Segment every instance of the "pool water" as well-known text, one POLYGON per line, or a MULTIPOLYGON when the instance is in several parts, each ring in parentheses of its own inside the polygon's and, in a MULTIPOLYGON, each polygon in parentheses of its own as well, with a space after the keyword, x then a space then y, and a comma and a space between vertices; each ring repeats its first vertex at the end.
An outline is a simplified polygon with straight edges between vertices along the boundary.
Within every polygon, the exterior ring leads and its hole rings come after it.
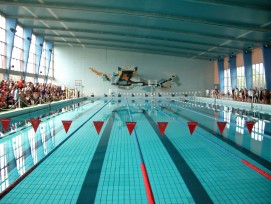
POLYGON ((11 129, 1 135, 0 144, 1 186, 1 203, 146 203, 154 201, 156 203, 270 203, 271 197, 271 136, 270 115, 263 114, 200 102, 172 100, 170 99, 108 98, 84 102, 77 106, 64 108, 50 114, 42 113, 31 117, 39 117, 42 121, 35 133, 26 116, 19 116, 11 129), (195 130, 191 135, 187 124, 190 120, 199 122, 195 130), (105 121, 99 135, 95 128, 92 121, 105 121), (168 122, 164 135, 160 133, 157 122, 168 122), (217 126, 218 120, 227 122, 225 129, 221 135, 217 126), (62 124, 62 120, 71 120, 72 124, 66 134, 62 124), (255 124, 251 134, 247 131, 245 123, 253 120, 255 124), (137 122, 131 136, 125 122, 137 122), (147 175, 142 171, 144 165, 147 175))

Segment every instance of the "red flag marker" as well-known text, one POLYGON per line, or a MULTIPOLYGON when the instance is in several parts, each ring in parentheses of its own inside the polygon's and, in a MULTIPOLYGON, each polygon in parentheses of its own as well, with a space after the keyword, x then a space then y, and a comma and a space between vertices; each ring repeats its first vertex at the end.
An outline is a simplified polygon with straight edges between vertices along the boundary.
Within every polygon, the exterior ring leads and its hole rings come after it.
POLYGON ((6 131, 9 125, 11 119, 9 118, 4 118, 0 119, 2 123, 3 130, 6 131))
POLYGON ((253 127, 255 123, 256 122, 251 121, 250 122, 246 122, 246 125, 249 132, 251 134, 253 127))
POLYGON ((104 122, 105 121, 93 121, 95 127, 98 134, 99 134, 101 129, 102 129, 104 122))
POLYGON ((68 121, 62 120, 63 125, 66 132, 67 133, 71 125, 72 121, 70 120, 68 121))
POLYGON ((191 135, 192 135, 198 123, 199 122, 187 122, 191 135))
POLYGON ((40 119, 30 119, 30 123, 31 123, 33 127, 35 132, 36 132, 37 129, 41 121, 40 119))
POLYGON ((227 123, 228 122, 217 122, 218 127, 220 131, 220 134, 222 134, 224 130, 227 123))
POLYGON ((163 137, 166 128, 168 124, 168 122, 157 122, 160 132, 162 135, 163 137))
POLYGON ((126 122, 126 125, 130 134, 131 135, 133 131, 136 124, 136 122, 126 122))

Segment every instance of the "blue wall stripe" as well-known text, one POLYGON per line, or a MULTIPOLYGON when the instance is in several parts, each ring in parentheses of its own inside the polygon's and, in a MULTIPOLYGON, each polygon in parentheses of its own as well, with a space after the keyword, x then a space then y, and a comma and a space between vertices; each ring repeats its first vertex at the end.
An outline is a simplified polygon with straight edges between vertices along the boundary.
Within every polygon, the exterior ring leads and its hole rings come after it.
POLYGON ((236 61, 236 56, 232 55, 230 55, 229 58, 230 76, 231 74, 231 85, 234 90, 237 86, 237 76, 236 61))
POLYGON ((217 61, 218 65, 219 83, 220 81, 220 91, 224 92, 224 59, 220 59, 220 57, 217 61))
POLYGON ((252 88, 252 52, 250 51, 245 51, 244 49, 243 53, 243 57, 245 72, 246 84, 246 88, 248 89, 252 88))
POLYGON ((266 86, 267 89, 270 90, 271 90, 271 46, 262 46, 263 60, 265 72, 266 86))

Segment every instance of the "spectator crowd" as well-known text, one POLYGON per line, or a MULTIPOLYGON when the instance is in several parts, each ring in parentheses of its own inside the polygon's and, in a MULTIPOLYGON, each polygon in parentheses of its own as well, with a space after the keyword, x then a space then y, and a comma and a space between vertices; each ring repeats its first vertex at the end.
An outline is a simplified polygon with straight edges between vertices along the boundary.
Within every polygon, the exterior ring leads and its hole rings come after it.
POLYGON ((265 104, 271 104, 271 91, 263 88, 259 89, 256 87, 252 89, 240 88, 241 89, 236 88, 228 91, 227 93, 223 93, 219 90, 216 87, 215 89, 210 91, 208 90, 206 90, 206 97, 207 95, 208 97, 210 92, 210 96, 216 98, 225 98, 225 97, 230 99, 230 98, 235 101, 249 102, 265 104))
POLYGON ((66 94, 67 90, 62 87, 51 84, 39 83, 26 82, 23 80, 16 81, 10 80, 2 80, 1 82, 0 89, 1 93, 0 94, 0 110, 2 110, 19 107, 25 107, 30 105, 34 105, 40 103, 44 103, 66 99, 66 94))

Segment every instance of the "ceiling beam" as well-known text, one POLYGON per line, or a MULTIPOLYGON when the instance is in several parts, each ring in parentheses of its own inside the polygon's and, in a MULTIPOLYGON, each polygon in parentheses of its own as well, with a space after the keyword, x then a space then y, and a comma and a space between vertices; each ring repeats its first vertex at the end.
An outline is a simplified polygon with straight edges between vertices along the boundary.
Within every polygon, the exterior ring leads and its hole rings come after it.
POLYGON ((189 22, 204 24, 209 25, 226 27, 231 28, 241 29, 251 31, 263 32, 267 33, 271 33, 270 29, 264 27, 260 25, 244 24, 233 22, 228 22, 215 20, 211 20, 192 17, 183 16, 167 14, 159 13, 148 11, 139 11, 123 9, 119 9, 107 7, 102 7, 87 5, 78 5, 68 4, 67 2, 63 3, 44 3, 34 2, 20 1, 0 0, 0 4, 9 5, 22 6, 31 7, 50 8, 55 9, 72 10, 85 11, 89 11, 105 13, 111 13, 113 14, 124 15, 142 17, 164 19, 189 22))
MULTIPOLYGON (((45 38, 48 39, 50 39, 50 37, 57 38, 74 39, 76 38, 82 40, 89 40, 105 42, 122 43, 136 45, 134 44, 142 45, 158 47, 169 49, 174 49, 199 52, 203 52, 215 54, 219 54, 219 55, 223 54, 227 54, 227 52, 208 51, 208 48, 204 49, 196 49, 189 47, 177 46, 160 44, 154 43, 138 42, 125 40, 107 39, 103 38, 85 37, 81 37, 79 36, 73 37, 69 35, 63 35, 59 36, 52 34, 46 34, 45 38)), ((40 35, 42 35, 44 34, 38 33, 36 34, 40 35)), ((53 39, 52 41, 54 41, 53 39)), ((83 41, 82 43, 84 43, 83 41)))
MULTIPOLYGON (((120 37, 122 36, 129 37, 145 39, 161 40, 175 42, 184 42, 181 40, 169 38, 167 38, 152 36, 142 35, 132 34, 117 32, 100 31, 96 30, 84 29, 78 29, 70 28, 67 30, 64 29, 59 27, 51 27, 49 28, 41 26, 36 26, 32 28, 35 29, 49 30, 60 31, 66 31, 87 33, 98 34, 108 35, 112 35, 120 37)), ((183 34, 191 36, 191 35, 196 36, 206 37, 213 38, 221 40, 225 40, 229 41, 246 43, 251 44, 259 45, 263 42, 262 41, 246 39, 239 38, 235 38, 224 36, 219 36, 213 35, 211 36, 194 32, 183 32, 183 34)), ((216 45, 214 46, 218 46, 220 45, 216 45)), ((196 43, 195 41, 194 44, 196 43)))
MULTIPOLYGON (((171 56, 177 56, 192 57, 196 55, 195 53, 186 52, 164 51, 159 50, 155 49, 147 49, 143 47, 133 48, 125 46, 107 45, 100 44, 94 43, 80 43, 76 41, 71 41, 65 40, 67 41, 59 40, 54 40, 54 43, 58 43, 67 45, 68 44, 83 45, 87 46, 85 45, 96 47, 108 49, 108 48, 115 49, 122 49, 128 51, 142 52, 146 52, 154 54, 160 54, 162 53, 171 56)), ((207 59, 214 58, 214 56, 206 55, 200 55, 201 58, 207 59)))
MULTIPOLYGON (((159 27, 155 27, 136 25, 126 24, 120 23, 116 23, 100 21, 87 20, 79 19, 74 19, 60 18, 58 19, 46 17, 36 17, 30 16, 12 15, 8 15, 9 17, 19 19, 23 19, 37 21, 49 21, 56 22, 75 23, 79 23, 86 24, 107 26, 114 27, 128 28, 130 29, 149 30, 157 32, 165 32, 177 34, 193 35, 205 37, 209 37, 222 39, 229 40, 239 40, 239 38, 228 37, 228 36, 210 34, 199 32, 193 32, 177 29, 163 28, 159 27)), ((269 32, 271 33, 271 31, 269 28, 269 32)))
POLYGON ((221 5, 231 7, 246 8, 256 10, 268 11, 269 13, 271 10, 271 4, 260 4, 259 1, 254 1, 257 2, 253 4, 246 2, 242 2, 242 3, 234 1, 220 0, 186 0, 184 1, 191 2, 192 2, 204 4, 217 5, 221 5))
MULTIPOLYGON (((215 47, 223 49, 229 49, 238 51, 242 51, 244 49, 243 48, 231 46, 224 45, 220 45, 213 43, 214 44, 209 43, 199 42, 183 40, 174 39, 170 38, 165 38, 146 36, 137 35, 135 36, 133 35, 131 36, 127 34, 121 34, 118 36, 114 34, 110 34, 108 35, 113 35, 119 37, 125 36, 126 37, 130 37, 144 39, 150 39, 159 41, 176 43, 183 44, 193 45, 197 45, 211 47, 215 47)), ((64 30, 60 28, 49 28, 51 29, 44 27, 35 27, 34 30, 36 29, 37 30, 41 29, 42 30, 56 30, 58 31, 83 33, 95 34, 99 33, 100 34, 104 34, 106 35, 108 33, 96 32, 91 32, 93 31, 88 32, 84 30, 84 31, 76 29, 72 29, 64 30)), ((245 40, 240 42, 253 43, 259 44, 262 42, 260 41, 253 41, 245 40)), ((36 32, 36 34, 45 35, 45 37, 48 36, 57 36, 57 35, 41 33, 40 32, 36 32)), ((85 39, 90 38, 95 39, 91 37, 83 37, 77 34, 76 37, 82 39, 80 38, 85 39)), ((62 35, 60 36, 69 37, 69 35, 68 35, 62 35)), ((254 46, 250 44, 251 48, 252 47, 254 46)), ((108 39, 103 39, 106 40, 108 39)))
MULTIPOLYGON (((197 32, 193 32, 181 30, 173 30, 156 28, 143 26, 139 26, 129 25, 125 24, 124 27, 127 28, 142 29, 155 31, 168 32, 182 34, 192 36, 202 37, 213 38, 221 40, 230 40, 232 41, 256 44, 261 44, 262 42, 263 41, 252 40, 239 38, 222 35, 206 34, 197 32)), ((80 32, 100 33, 104 34, 117 35, 135 37, 137 36, 133 34, 124 34, 113 32, 101 31, 97 31, 86 29, 74 29, 70 28, 67 30, 71 31, 80 32)), ((48 18, 23 17, 11 15, 8 17, 11 17, 21 19, 28 19, 40 21, 40 20, 45 21, 50 21, 50 20, 54 21, 63 22, 62 21, 62 19, 56 20, 58 19, 48 18)), ((37 26, 32 27, 34 28, 41 29, 49 29, 45 27, 42 28, 37 26)), ((58 30, 56 29, 63 30, 63 28, 49 28, 51 31, 51 29, 58 30)), ((111 26, 110 22, 109 24, 102 24, 105 25, 111 26)), ((117 25, 121 27, 121 24, 117 25)), ((70 22, 68 21, 63 21, 64 22, 70 22)), ((78 23, 81 21, 76 21, 78 23)), ((149 38, 153 38, 151 37, 146 37, 149 38)), ((71 22, 75 23, 75 21, 71 22)), ((163 38, 166 40, 168 39, 163 38)), ((33 26, 28 26, 31 27, 33 26)))

